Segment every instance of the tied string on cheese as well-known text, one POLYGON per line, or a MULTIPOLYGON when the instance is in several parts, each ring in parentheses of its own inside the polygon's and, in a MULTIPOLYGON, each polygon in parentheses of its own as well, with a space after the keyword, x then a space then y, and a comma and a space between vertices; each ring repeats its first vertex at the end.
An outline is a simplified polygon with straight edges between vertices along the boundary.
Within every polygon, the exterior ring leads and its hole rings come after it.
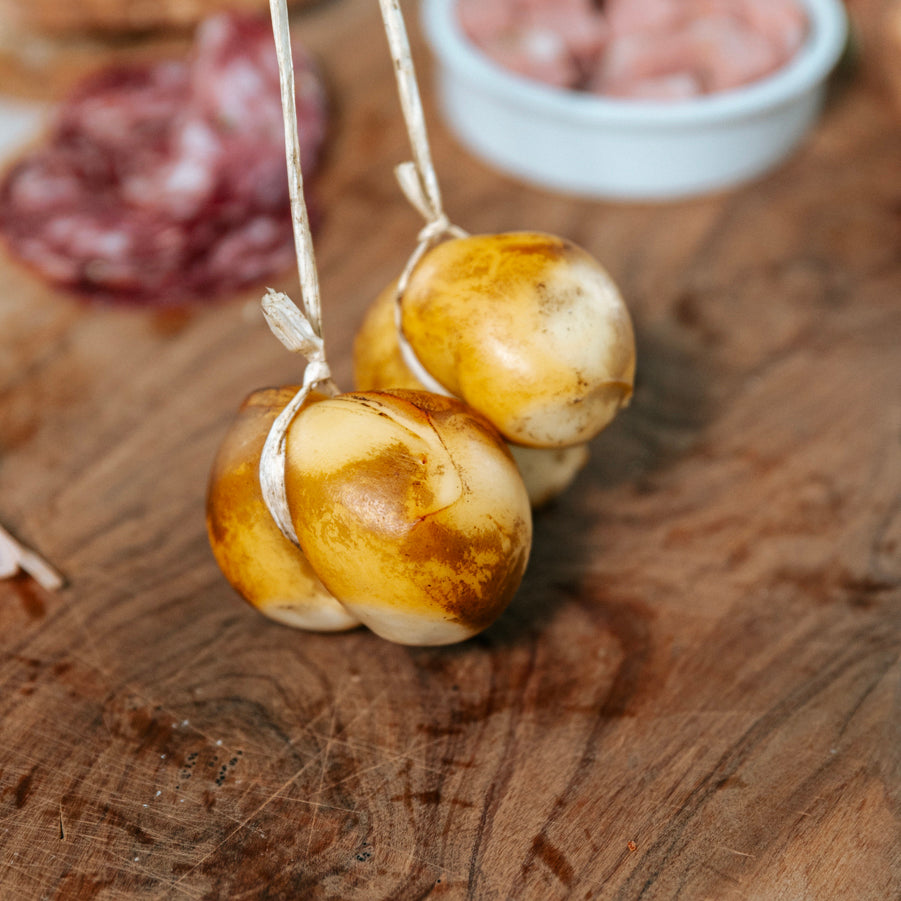
POLYGON ((397 284, 394 313, 398 344, 405 363, 417 380, 429 391, 447 396, 454 396, 430 374, 420 361, 405 335, 402 325, 402 307, 404 294, 415 267, 428 251, 447 237, 467 238, 468 232, 450 222, 443 208, 441 194, 431 155, 424 115, 407 33, 398 0, 379 0, 380 7, 394 67, 403 116, 410 141, 413 161, 402 163, 395 168, 395 176, 405 197, 427 222, 417 236, 417 245, 402 271, 397 284))
POLYGON ((290 206, 303 309, 299 308, 286 294, 270 289, 262 302, 263 313, 272 332, 289 351, 302 354, 307 359, 302 386, 274 422, 267 437, 261 457, 259 475, 263 497, 270 514, 284 536, 297 546, 298 539, 289 511, 285 481, 287 434, 293 420, 314 388, 330 395, 338 394, 327 360, 322 332, 321 298, 308 215, 304 197, 296 108, 291 41, 286 0, 269 0, 277 56, 284 123, 290 206))
MULTIPOLYGON (((291 46, 285 0, 270 0, 280 79, 292 221, 302 297, 297 305, 286 295, 271 290, 261 303, 269 328, 287 349, 307 357, 301 386, 256 392, 243 404, 214 461, 207 501, 207 522, 211 545, 224 575, 244 598, 271 618, 312 631, 340 631, 361 624, 387 640, 410 645, 439 645, 462 641, 488 627, 510 603, 522 580, 531 550, 532 522, 527 489, 500 433, 458 399, 416 389, 397 388, 341 393, 335 385, 326 358, 318 280, 304 201, 291 76, 291 46)), ((448 227, 435 192, 423 187, 419 200, 436 223, 425 236, 429 241, 448 227)))
MULTIPOLYGON (((285 137, 291 214, 302 300, 302 310, 285 293, 269 290, 262 302, 263 313, 272 332, 289 351, 302 354, 307 360, 302 386, 272 424, 263 449, 258 472, 265 505, 284 536, 297 546, 298 540, 289 510, 285 480, 287 434, 292 422, 314 388, 332 396, 339 394, 327 362, 322 330, 321 296, 304 193, 294 90, 294 77, 288 14, 285 0, 269 0, 278 62, 285 137)), ((404 335, 401 322, 403 295, 412 273, 425 252, 447 237, 467 237, 467 232, 451 223, 443 209, 441 195, 431 156, 422 106, 406 29, 397 0, 380 0, 380 7, 396 75, 403 114, 411 144, 413 160, 396 166, 395 174, 404 195, 427 222, 418 235, 417 245, 399 277, 396 297, 395 316, 399 345, 408 367, 429 392, 453 397, 425 368, 404 335)))

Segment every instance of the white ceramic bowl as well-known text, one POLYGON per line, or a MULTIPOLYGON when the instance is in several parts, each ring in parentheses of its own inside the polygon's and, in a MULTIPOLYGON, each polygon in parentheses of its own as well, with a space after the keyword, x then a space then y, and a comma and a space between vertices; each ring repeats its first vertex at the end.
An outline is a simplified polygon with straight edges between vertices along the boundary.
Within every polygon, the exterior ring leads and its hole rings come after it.
POLYGON ((827 76, 840 57, 847 37, 847 18, 841 0, 802 0, 810 22, 808 37, 794 58, 779 71, 747 86, 694 99, 663 102, 611 99, 546 86, 502 69, 468 40, 458 22, 454 0, 423 0, 422 13, 425 32, 436 57, 439 98, 446 118, 462 142, 480 158, 518 178, 543 187, 588 196, 621 199, 670 199, 725 189, 754 178, 780 163, 796 148, 819 115, 827 76))

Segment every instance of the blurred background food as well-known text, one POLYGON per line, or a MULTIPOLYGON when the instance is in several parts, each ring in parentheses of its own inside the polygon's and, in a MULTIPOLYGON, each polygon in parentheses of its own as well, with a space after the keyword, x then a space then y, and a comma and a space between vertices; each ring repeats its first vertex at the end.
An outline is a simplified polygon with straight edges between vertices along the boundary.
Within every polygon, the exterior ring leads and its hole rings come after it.
POLYGON ((607 0, 603 4, 588 0, 458 0, 457 15, 467 37, 494 61, 509 70, 555 86, 616 97, 675 100, 733 88, 769 75, 788 62, 801 46, 808 31, 808 16, 800 0, 607 0))
MULTIPOLYGON (((0 16, 6 21, 21 29, 57 35, 80 33, 116 33, 185 28, 195 25, 204 18, 218 12, 236 12, 265 14, 268 8, 267 0, 77 0, 0 0, 0 16)), ((308 4, 312 0, 289 0, 289 5, 298 6, 308 4)))
POLYGON ((423 22, 438 61, 438 91, 448 122, 466 147, 499 170, 545 188, 599 198, 667 200, 735 187, 770 170, 796 149, 817 120, 824 98, 827 78, 843 52, 847 33, 845 9, 839 0, 608 0, 601 8, 588 0, 551 4, 544 0, 507 0, 486 6, 471 0, 423 0, 423 22))
MULTIPOLYGON (((102 65, 120 62, 137 62, 188 52, 194 28, 205 18, 218 13, 268 16, 268 0, 85 0, 78 2, 59 0, 0 0, 0 91, 4 97, 57 101, 67 92, 72 83, 102 65)), ((317 0, 288 0, 294 9, 313 5, 317 0)))
MULTIPOLYGON (((72 84, 64 101, 54 108, 48 130, 36 144, 13 162, 0 183, 0 235, 12 257, 46 282, 88 299, 168 306, 229 295, 291 269, 294 259, 278 72, 268 17, 238 13, 220 13, 202 20, 187 51, 151 61, 111 64, 72 84)), ((294 51, 297 110, 302 138, 301 153, 307 177, 314 175, 326 131, 326 97, 315 64, 298 42, 294 51)))

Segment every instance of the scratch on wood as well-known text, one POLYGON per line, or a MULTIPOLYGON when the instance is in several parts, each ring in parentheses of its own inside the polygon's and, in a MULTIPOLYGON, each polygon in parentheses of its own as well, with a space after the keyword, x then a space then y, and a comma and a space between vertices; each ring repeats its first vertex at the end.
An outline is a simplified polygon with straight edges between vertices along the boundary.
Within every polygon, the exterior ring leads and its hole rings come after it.
POLYGON ((168 888, 181 890, 182 883, 207 860, 213 856, 218 850, 224 846, 237 834, 244 829, 268 806, 275 800, 280 797, 282 793, 306 771, 306 764, 281 785, 261 803, 248 815, 241 820, 225 837, 199 859, 174 882, 170 884, 168 888))
POLYGON ((704 868, 713 873, 721 879, 729 883, 737 889, 741 889, 741 880, 727 873, 726 874, 709 863, 703 863, 704 868))
POLYGON ((63 809, 62 800, 60 800, 59 807, 59 838, 62 842, 66 840, 66 834, 63 815, 63 809))
POLYGON ((726 851, 733 854, 747 858, 753 859, 755 855, 749 854, 751 853, 742 852, 736 849, 730 848, 726 846, 720 846, 726 851))
MULTIPOLYGON (((332 744, 332 740, 336 734, 335 726, 337 718, 337 704, 332 706, 329 730, 329 737, 327 738, 325 747, 321 752, 320 756, 321 762, 321 768, 319 776, 319 785, 316 793, 320 794, 323 790, 328 761, 329 754, 332 744)), ((307 853, 310 851, 315 834, 317 819, 318 809, 314 807, 307 839, 307 853)))

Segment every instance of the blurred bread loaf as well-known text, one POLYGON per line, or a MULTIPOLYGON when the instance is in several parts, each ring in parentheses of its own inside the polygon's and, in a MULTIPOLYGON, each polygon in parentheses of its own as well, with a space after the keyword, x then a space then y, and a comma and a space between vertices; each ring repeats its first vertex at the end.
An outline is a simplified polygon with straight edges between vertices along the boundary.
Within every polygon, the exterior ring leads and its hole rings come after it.
MULTIPOLYGON (((267 0, 74 0, 0 0, 0 19, 18 28, 56 35, 79 33, 116 33, 185 28, 192 26, 208 15, 225 10, 266 13, 268 6, 267 0)), ((305 0, 294 0, 295 4, 305 0)))
MULTIPOLYGON (((233 11, 268 16, 268 0, 0 0, 0 95, 27 99, 56 101, 66 94, 73 83, 97 68, 122 62, 129 64, 187 52, 195 25, 203 19, 218 12, 233 11)), ((288 0, 293 7, 311 5, 312 0, 288 0)))

